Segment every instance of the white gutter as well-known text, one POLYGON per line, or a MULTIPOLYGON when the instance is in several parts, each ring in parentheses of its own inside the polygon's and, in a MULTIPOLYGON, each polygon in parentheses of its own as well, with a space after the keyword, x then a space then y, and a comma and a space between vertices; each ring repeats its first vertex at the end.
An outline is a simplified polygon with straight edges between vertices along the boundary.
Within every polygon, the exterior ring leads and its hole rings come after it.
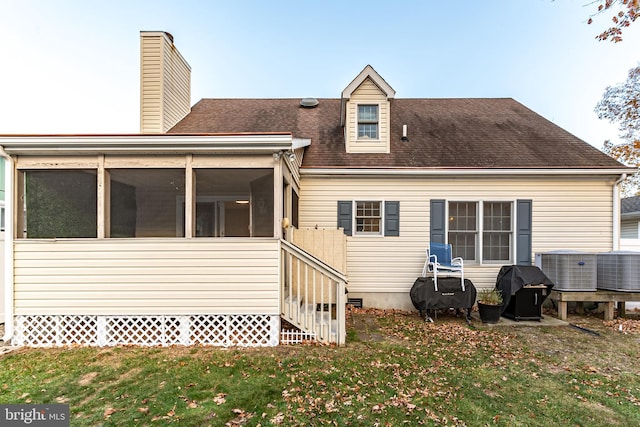
POLYGON ((14 255, 13 251, 14 221, 13 209, 14 201, 13 197, 14 187, 13 183, 14 179, 14 160, 5 152, 4 147, 0 146, 0 156, 5 159, 6 163, 5 168, 5 226, 4 255, 4 276, 5 304, 4 335, 1 339, 5 342, 11 341, 13 334, 14 320, 13 322, 14 304, 14 255))
POLYGON ((614 182, 613 189, 613 219, 612 223, 613 245, 612 251, 618 251, 620 248, 620 221, 621 217, 620 213, 621 207, 619 184, 627 178, 627 174, 623 173, 619 179, 614 182))
POLYGON ((556 169, 550 168, 533 168, 529 169, 523 168, 512 169, 488 168, 444 168, 422 169, 415 168, 363 169, 353 169, 325 168, 321 169, 301 168, 299 174, 310 176, 343 176, 347 175, 354 176, 446 176, 456 175, 460 176, 471 175, 545 175, 618 175, 628 173, 632 168, 613 168, 600 169, 592 168, 574 169, 560 168, 556 169))
POLYGON ((258 134, 200 135, 182 135, 163 134, 159 135, 64 135, 53 136, 45 135, 41 136, 23 135, 0 135, 0 144, 8 154, 64 154, 68 153, 81 154, 97 153, 101 154, 116 153, 213 153, 259 153, 291 150, 296 146, 305 146, 310 140, 294 139, 291 134, 258 134))

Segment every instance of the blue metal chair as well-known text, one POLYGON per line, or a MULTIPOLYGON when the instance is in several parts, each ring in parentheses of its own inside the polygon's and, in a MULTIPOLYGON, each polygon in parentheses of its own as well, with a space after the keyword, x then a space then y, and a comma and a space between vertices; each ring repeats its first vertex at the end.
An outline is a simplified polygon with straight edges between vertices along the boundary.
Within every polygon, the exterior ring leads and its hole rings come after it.
POLYGON ((463 259, 460 257, 451 258, 452 248, 451 244, 439 243, 430 243, 429 247, 426 251, 426 260, 423 269, 422 276, 427 278, 427 274, 432 273, 434 278, 435 291, 438 291, 438 278, 439 274, 447 276, 455 275, 459 275, 461 279, 461 283, 462 291, 465 291, 463 264, 463 259))

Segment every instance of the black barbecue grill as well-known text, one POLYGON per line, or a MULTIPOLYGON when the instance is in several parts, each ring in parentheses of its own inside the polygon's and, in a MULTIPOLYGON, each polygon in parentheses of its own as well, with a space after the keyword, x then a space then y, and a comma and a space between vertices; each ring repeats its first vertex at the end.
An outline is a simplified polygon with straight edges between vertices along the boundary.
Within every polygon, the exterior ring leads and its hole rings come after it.
POLYGON ((549 295, 554 285, 548 277, 536 266, 526 266, 510 265, 501 267, 497 278, 496 287, 502 294, 503 300, 503 309, 502 316, 515 320, 538 320, 542 319, 542 304, 549 295))
POLYGON ((432 321, 431 314, 435 313, 435 310, 452 308, 459 309, 466 309, 466 319, 469 323, 471 319, 471 309, 475 303, 476 295, 476 289, 472 282, 468 279, 464 280, 465 287, 463 291, 459 277, 446 277, 438 278, 438 289, 436 290, 433 277, 419 277, 414 283, 410 291, 410 297, 415 308, 420 311, 421 315, 425 315, 427 321, 432 321))

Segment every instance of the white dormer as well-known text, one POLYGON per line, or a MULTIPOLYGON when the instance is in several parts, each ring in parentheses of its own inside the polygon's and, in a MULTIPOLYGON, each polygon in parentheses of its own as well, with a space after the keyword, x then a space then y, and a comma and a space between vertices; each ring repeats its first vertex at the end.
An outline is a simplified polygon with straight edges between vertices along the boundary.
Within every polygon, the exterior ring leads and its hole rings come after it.
POLYGON ((395 91, 386 82, 371 66, 367 65, 360 73, 342 92, 342 124, 344 128, 346 151, 352 153, 390 153, 390 99, 394 99, 395 91))

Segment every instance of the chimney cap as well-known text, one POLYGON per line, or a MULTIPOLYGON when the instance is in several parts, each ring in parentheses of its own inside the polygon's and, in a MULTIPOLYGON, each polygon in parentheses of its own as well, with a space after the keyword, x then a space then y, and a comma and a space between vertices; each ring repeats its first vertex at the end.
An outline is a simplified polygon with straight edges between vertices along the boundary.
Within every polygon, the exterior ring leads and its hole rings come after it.
POLYGON ((168 32, 160 30, 158 31, 141 30, 140 33, 141 37, 153 37, 164 36, 168 38, 171 43, 175 42, 174 41, 174 38, 172 34, 168 32))

